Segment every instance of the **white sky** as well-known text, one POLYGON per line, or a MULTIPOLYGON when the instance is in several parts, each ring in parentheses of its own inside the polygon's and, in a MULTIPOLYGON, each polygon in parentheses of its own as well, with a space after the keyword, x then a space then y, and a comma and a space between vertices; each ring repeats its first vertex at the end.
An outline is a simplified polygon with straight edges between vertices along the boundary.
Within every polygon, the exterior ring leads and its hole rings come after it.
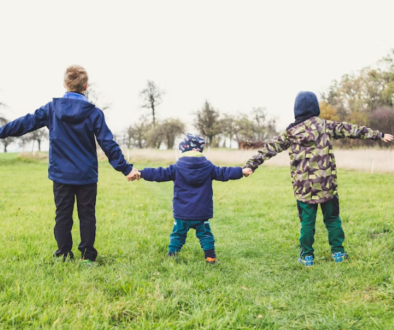
POLYGON ((394 48, 393 21, 394 1, 335 0, 325 1, 202 0, 196 1, 178 0, 100 1, 96 0, 72 1, 18 1, 0 0, 0 100, 8 105, 4 112, 10 120, 36 109, 64 92, 62 80, 65 67, 71 64, 80 64, 88 70, 90 81, 96 83, 104 96, 111 101, 112 107, 106 114, 108 124, 114 133, 118 133, 148 110, 141 108, 142 101, 139 94, 148 79, 155 81, 166 93, 163 104, 158 108, 158 118, 178 117, 191 125, 193 112, 201 108, 206 99, 216 108, 227 113, 245 112, 259 106, 267 107, 268 113, 279 118, 279 128, 284 128, 293 118, 293 105, 296 94, 301 90, 311 90, 318 94, 326 90, 332 80, 374 63, 394 48))

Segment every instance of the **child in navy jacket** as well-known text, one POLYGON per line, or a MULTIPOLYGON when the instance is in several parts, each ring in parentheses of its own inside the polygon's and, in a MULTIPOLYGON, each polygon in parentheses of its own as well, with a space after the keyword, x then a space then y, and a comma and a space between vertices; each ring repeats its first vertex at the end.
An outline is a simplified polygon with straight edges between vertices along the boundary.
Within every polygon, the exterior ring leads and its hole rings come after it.
POLYGON ((48 177, 52 180, 56 207, 56 222, 54 233, 58 248, 53 256, 60 257, 60 256, 73 258, 72 247, 73 242, 71 232, 73 221, 72 217, 75 199, 76 197, 80 224, 81 243, 78 248, 88 264, 96 259, 97 252, 94 247, 96 228, 95 207, 96 201, 98 174, 98 165, 96 147, 96 140, 103 150, 114 168, 124 174, 130 182, 138 171, 132 169, 132 165, 126 161, 118 144, 113 140, 113 136, 106 124, 103 112, 88 101, 84 94, 88 85, 88 75, 84 68, 75 65, 67 68, 64 79, 64 87, 68 90, 62 98, 55 98, 49 103, 30 114, 15 120, 0 128, 0 138, 5 138, 9 136, 20 136, 46 126, 49 130, 49 140, 50 140, 48 177))
POLYGON ((201 154, 205 145, 205 141, 198 135, 187 134, 187 137, 180 143, 179 147, 183 154, 176 164, 171 165, 167 168, 146 168, 141 171, 141 176, 144 180, 157 182, 174 181, 174 187, 173 210, 175 220, 173 230, 170 236, 169 252, 167 256, 175 256, 175 253, 179 252, 185 243, 188 231, 192 228, 196 230, 196 235, 205 254, 205 258, 208 263, 214 263, 216 257, 214 243, 214 237, 211 231, 209 223, 209 219, 213 217, 213 198, 212 180, 224 181, 240 179, 243 175, 243 171, 241 167, 218 167, 214 165, 201 154))

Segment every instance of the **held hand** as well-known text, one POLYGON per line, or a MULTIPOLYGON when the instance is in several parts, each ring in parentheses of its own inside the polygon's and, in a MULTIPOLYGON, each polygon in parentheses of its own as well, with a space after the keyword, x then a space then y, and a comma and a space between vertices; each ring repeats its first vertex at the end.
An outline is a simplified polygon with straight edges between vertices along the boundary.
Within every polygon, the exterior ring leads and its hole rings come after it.
POLYGON ((383 136, 382 141, 387 142, 385 143, 390 142, 393 140, 393 135, 388 134, 384 134, 384 138, 383 136))
POLYGON ((252 173, 253 175, 253 173, 252 169, 248 168, 243 168, 242 171, 244 177, 247 177, 251 175, 252 173))
POLYGON ((138 170, 133 168, 132 170, 126 177, 128 181, 140 180, 141 174, 138 170))

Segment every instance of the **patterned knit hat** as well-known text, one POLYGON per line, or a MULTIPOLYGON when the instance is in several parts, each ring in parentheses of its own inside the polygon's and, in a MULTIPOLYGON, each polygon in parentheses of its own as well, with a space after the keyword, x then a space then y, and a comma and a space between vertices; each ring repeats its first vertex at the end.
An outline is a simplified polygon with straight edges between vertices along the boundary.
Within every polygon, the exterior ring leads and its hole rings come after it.
POLYGON ((187 133, 187 135, 184 139, 179 145, 179 149, 183 152, 190 151, 194 151, 203 152, 205 145, 205 141, 200 135, 187 133))

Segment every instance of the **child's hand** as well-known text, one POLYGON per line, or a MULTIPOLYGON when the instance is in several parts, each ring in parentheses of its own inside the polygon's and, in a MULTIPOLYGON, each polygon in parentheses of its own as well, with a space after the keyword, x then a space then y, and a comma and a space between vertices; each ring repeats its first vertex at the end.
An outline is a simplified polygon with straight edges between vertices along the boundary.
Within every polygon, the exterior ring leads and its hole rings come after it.
POLYGON ((242 171, 244 177, 248 177, 249 175, 253 174, 253 173, 252 169, 248 168, 243 168, 242 171))
POLYGON ((140 180, 141 174, 138 170, 133 168, 132 170, 126 177, 128 181, 140 180))
POLYGON ((385 143, 390 142, 393 140, 393 135, 388 134, 384 134, 384 138, 383 136, 382 141, 387 142, 385 143))

